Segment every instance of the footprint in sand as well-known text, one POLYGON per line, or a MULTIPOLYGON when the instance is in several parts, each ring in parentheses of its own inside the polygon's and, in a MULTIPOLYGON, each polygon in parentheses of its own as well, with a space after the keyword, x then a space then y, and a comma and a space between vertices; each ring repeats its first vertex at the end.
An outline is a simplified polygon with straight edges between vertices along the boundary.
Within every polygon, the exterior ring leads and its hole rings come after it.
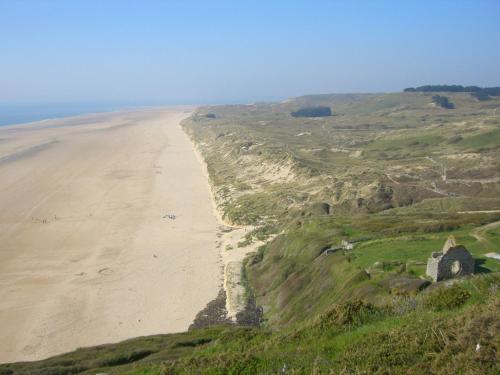
POLYGON ((105 276, 107 276, 113 274, 113 270, 110 270, 112 269, 105 267, 107 268, 103 268, 98 271, 99 274, 105 276))

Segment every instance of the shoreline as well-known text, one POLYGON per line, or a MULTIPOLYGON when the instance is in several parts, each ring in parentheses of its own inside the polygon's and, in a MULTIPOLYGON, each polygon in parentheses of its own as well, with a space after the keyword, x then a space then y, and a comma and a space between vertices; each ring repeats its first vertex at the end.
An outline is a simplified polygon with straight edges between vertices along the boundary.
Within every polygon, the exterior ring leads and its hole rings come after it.
MULTIPOLYGON (((242 275, 241 270, 244 260, 248 254, 255 251, 262 243, 257 241, 245 247, 238 247, 238 244, 248 232, 255 228, 251 226, 236 225, 225 220, 221 211, 218 206, 216 192, 209 175, 207 163, 198 146, 180 122, 179 125, 190 141, 192 149, 198 161, 201 165, 209 186, 213 211, 219 223, 218 234, 218 247, 223 268, 223 280, 222 289, 225 295, 225 309, 227 314, 227 318, 234 323, 238 323, 240 315, 247 316, 254 314, 259 315, 258 309, 255 305, 254 301, 247 301, 245 288, 242 284, 242 275)), ((249 318, 241 318, 246 322, 249 318)), ((256 319, 252 318, 249 320, 254 322, 256 319)))
POLYGON ((20 126, 58 120, 83 116, 99 115, 117 113, 132 112, 136 112, 144 110, 151 110, 169 108, 194 108, 194 105, 145 105, 121 104, 98 105, 86 103, 56 103, 54 104, 46 103, 44 104, 4 104, 0 104, 0 112, 3 111, 4 118, 0 117, 0 128, 15 126, 20 126), (73 109, 66 108, 74 105, 73 109), (24 119, 19 119, 22 115, 24 119), (5 113, 9 113, 8 117, 5 113), (47 108, 52 109, 47 111, 47 108))

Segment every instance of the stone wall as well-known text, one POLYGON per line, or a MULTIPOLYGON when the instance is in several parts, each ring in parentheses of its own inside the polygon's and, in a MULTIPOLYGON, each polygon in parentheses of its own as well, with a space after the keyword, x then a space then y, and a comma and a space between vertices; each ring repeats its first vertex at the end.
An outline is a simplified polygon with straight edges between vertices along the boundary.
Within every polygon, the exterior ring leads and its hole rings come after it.
POLYGON ((464 246, 455 246, 447 249, 446 253, 433 253, 431 257, 429 258, 427 266, 427 275, 433 278, 434 281, 439 281, 464 276, 469 275, 474 273, 474 259, 464 246))

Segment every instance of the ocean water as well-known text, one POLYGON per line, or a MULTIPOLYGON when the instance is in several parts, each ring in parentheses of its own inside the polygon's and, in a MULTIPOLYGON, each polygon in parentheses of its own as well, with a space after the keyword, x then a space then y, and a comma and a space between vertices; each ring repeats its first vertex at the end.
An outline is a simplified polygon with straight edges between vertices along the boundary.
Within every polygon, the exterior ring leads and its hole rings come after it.
POLYGON ((0 103, 0 126, 19 124, 47 119, 78 115, 88 113, 113 111, 125 108, 132 108, 137 106, 130 103, 62 103, 56 104, 52 103, 48 104, 4 104, 0 103))

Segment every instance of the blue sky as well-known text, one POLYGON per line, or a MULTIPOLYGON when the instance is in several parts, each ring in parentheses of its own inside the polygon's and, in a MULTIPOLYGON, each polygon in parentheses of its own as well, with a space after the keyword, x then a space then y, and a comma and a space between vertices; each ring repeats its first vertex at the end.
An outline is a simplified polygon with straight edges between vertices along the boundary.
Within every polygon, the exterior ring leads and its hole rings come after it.
POLYGON ((34 0, 30 1, 0 0, 0 103, 25 103, 94 101, 123 102, 142 104, 211 103, 277 99, 311 93, 400 91, 404 87, 432 83, 449 83, 500 86, 500 0, 383 1, 295 1, 291 0, 243 1, 150 1, 34 0))

